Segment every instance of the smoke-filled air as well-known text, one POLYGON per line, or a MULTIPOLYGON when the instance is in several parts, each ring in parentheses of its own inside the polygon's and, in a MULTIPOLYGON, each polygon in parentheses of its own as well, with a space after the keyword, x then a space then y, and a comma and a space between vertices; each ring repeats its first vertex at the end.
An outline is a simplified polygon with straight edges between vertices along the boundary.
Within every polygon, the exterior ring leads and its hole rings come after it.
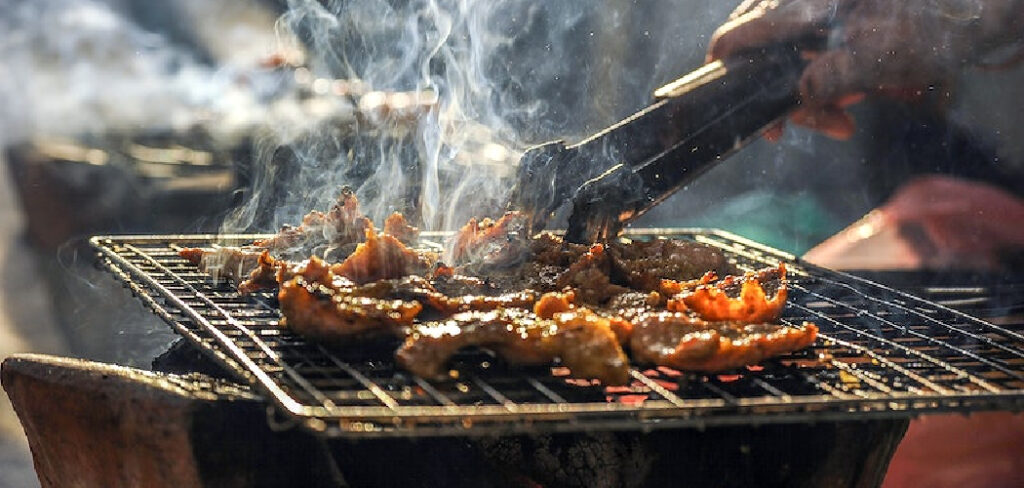
POLYGON ((272 128, 258 144, 252 168, 252 191, 243 207, 226 222, 225 230, 262 230, 297 221, 306 210, 329 207, 344 185, 355 189, 363 211, 377 223, 396 210, 404 213, 415 223, 428 230, 454 229, 472 216, 500 216, 520 152, 545 134, 540 122, 550 117, 548 104, 535 96, 537 86, 557 79, 566 68, 563 36, 581 17, 571 13, 575 5, 545 6, 526 1, 494 2, 484 0, 334 1, 291 0, 276 26, 282 41, 302 43, 307 54, 306 65, 315 88, 348 92, 354 114, 341 113, 298 129, 289 120, 272 128), (548 23, 557 18, 557 28, 548 23))

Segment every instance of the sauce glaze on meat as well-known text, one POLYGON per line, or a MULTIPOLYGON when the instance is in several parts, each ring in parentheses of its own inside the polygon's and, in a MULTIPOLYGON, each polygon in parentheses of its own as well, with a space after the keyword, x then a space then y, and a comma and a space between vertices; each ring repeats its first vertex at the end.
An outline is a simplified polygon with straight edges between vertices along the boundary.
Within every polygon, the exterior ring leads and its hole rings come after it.
POLYGON ((784 265, 738 276, 719 249, 695 242, 661 239, 645 242, 622 240, 585 246, 569 243, 552 234, 522 236, 522 215, 512 212, 495 221, 471 221, 450 239, 445 254, 417 251, 408 245, 416 232, 399 216, 390 216, 381 234, 358 212, 355 196, 347 192, 328 214, 312 213, 298 226, 246 248, 186 249, 180 255, 208 271, 227 270, 224 274, 239 283, 241 292, 277 287, 284 324, 297 333, 317 341, 341 345, 371 337, 397 337, 402 343, 395 355, 400 366, 423 377, 439 377, 456 351, 469 347, 487 348, 511 364, 546 364, 559 361, 577 377, 600 380, 605 385, 620 385, 629 382, 629 361, 696 371, 720 371, 738 368, 809 346, 816 339, 817 329, 812 323, 786 327, 777 323, 785 304, 787 289, 784 265), (308 235, 304 228, 332 224, 353 249, 343 260, 332 264, 315 255, 297 262, 292 251, 280 253, 280 248, 308 235))

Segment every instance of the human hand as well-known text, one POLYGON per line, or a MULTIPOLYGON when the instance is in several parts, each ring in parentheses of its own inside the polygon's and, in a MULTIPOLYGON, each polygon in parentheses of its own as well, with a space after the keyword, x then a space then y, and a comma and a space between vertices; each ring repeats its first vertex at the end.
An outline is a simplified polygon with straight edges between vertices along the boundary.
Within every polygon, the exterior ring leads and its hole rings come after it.
MULTIPOLYGON (((985 53, 1021 36, 1023 2, 1017 0, 745 0, 714 34, 708 52, 708 60, 719 59, 744 50, 769 44, 813 37, 827 40, 826 50, 806 53, 809 63, 798 84, 803 105, 790 116, 794 123, 820 131, 833 138, 848 139, 855 131, 854 121, 844 108, 863 99, 865 95, 883 95, 902 98, 915 98, 948 85, 965 65, 979 62, 985 53)), ((777 139, 781 132, 781 124, 764 134, 770 139, 777 139)))
POLYGON ((818 245, 803 256, 804 260, 822 266, 839 269, 937 269, 960 268, 996 270, 1005 267, 1005 258, 1015 259, 1024 249, 1024 228, 1017 223, 1024 221, 1024 200, 1005 191, 983 183, 936 175, 914 179, 899 189, 888 202, 845 230, 818 245))

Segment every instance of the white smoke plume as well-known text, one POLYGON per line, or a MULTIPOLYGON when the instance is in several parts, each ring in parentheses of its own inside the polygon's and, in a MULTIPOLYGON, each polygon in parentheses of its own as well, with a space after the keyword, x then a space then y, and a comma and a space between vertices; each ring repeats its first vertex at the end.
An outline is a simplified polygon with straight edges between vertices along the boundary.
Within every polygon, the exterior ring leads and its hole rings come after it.
POLYGON ((304 211, 328 207, 344 184, 354 187, 367 215, 378 223, 392 211, 404 211, 426 229, 452 229, 466 222, 470 216, 494 216, 501 211, 520 151, 552 133, 545 124, 557 124, 573 114, 553 111, 549 104, 536 96, 537 85, 557 82, 560 75, 572 69, 570 33, 585 40, 586 32, 571 33, 583 23, 585 9, 578 1, 550 5, 524 1, 498 2, 483 0, 372 0, 336 1, 290 0, 277 28, 288 39, 299 39, 308 49, 308 68, 316 78, 355 80, 377 91, 410 93, 413 105, 425 98, 436 98, 437 104, 410 125, 386 119, 357 127, 363 138, 328 122, 300 134, 280 125, 257 153, 253 168, 253 189, 247 204, 227 222, 226 230, 261 230, 297 221, 304 211))

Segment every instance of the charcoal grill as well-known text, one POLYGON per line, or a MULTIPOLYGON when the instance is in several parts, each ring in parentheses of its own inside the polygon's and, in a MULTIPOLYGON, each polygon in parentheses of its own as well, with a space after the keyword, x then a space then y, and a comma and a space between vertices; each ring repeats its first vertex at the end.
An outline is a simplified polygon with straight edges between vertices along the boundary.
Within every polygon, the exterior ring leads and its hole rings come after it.
MULTIPOLYGON (((668 368, 633 368, 629 387, 607 387, 568 377, 564 367, 511 368, 483 352, 465 352, 456 357, 446 381, 426 381, 395 368, 390 347, 333 349, 303 340, 278 324, 281 317, 272 293, 239 296, 232 283, 217 282, 177 255, 179 248, 242 244, 266 236, 255 235, 99 236, 91 240, 104 266, 169 325, 242 380, 250 383, 272 401, 285 425, 299 424, 322 435, 348 437, 420 436, 630 430, 911 417, 929 413, 1021 409, 1024 404, 1024 330, 1013 326, 998 326, 868 280, 810 265, 788 254, 723 231, 703 229, 643 229, 627 233, 634 240, 661 237, 692 240, 720 248, 737 267, 747 270, 786 262, 791 280, 790 298, 781 321, 791 325, 810 320, 820 326, 819 340, 810 348, 737 371, 711 375, 679 372, 668 368)), ((423 248, 438 248, 445 235, 425 232, 421 239, 423 248)))

